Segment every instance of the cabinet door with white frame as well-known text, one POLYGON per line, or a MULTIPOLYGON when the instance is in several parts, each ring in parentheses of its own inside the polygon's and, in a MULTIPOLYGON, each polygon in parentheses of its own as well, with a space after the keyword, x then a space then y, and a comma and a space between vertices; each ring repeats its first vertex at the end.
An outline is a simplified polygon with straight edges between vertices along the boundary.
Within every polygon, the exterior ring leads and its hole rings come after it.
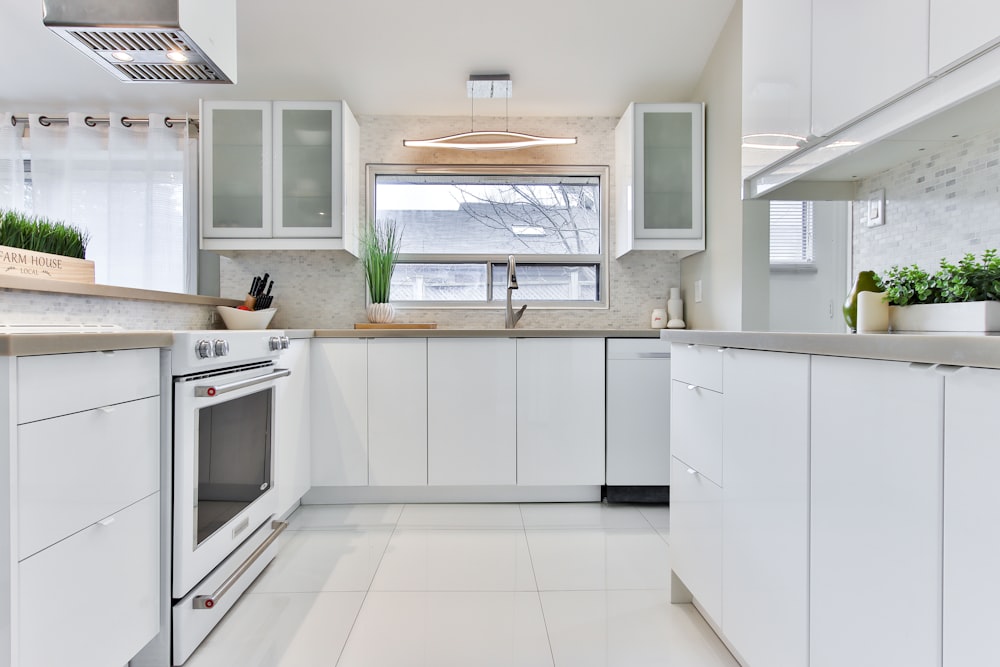
POLYGON ((311 341, 307 339, 295 339, 290 342, 290 347, 282 353, 279 365, 291 370, 291 375, 279 381, 276 388, 275 473, 277 481, 279 513, 284 514, 294 507, 310 487, 311 429, 310 418, 310 363, 311 341))
POLYGON ((514 485, 516 481, 516 353, 515 340, 511 338, 478 339, 474 338, 428 339, 428 485, 514 485))
POLYGON ((1000 371, 975 368, 963 368, 946 378, 945 391, 944 496, 944 552, 943 663, 945 667, 1000 664, 1000 646, 993 637, 997 624, 997 601, 1000 597, 1000 579, 997 575, 997 557, 1000 552, 1000 526, 996 518, 1000 503, 1000 492, 996 484, 996 472, 1000 467, 1000 448, 996 439, 1000 429, 1000 413, 996 410, 1000 395, 1000 371))
POLYGON ((368 484, 367 341, 363 339, 313 339, 311 355, 311 415, 312 467, 311 482, 313 486, 364 486, 368 484))
POLYGON ((942 642, 942 425, 944 379, 926 364, 816 356, 812 360, 811 400, 810 577, 810 667, 876 666, 939 667, 942 642))
POLYGON ((604 483, 605 415, 605 360, 604 339, 568 338, 517 338, 517 484, 522 485, 599 485, 604 483))
POLYGON ((723 365, 725 393, 723 399, 723 473, 722 580, 725 586, 722 598, 722 631, 749 665, 803 667, 809 664, 808 567, 809 390, 810 362, 808 355, 732 349, 726 351, 723 365))
POLYGON ((398 339, 385 338, 368 340, 368 419, 369 485, 374 486, 425 486, 427 480, 427 339, 398 339))

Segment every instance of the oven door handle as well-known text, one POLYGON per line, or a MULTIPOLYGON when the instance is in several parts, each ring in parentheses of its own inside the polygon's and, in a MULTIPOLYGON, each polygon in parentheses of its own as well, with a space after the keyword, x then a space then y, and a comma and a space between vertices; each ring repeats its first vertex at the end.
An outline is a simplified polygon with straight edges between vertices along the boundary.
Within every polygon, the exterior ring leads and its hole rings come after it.
POLYGON ((271 524, 272 532, 264 542, 260 544, 240 566, 237 570, 230 575, 211 595, 201 595, 193 597, 193 608, 198 609, 212 609, 225 594, 252 566, 268 548, 288 526, 288 522, 273 520, 271 524))
POLYGON ((195 387, 194 394, 197 397, 213 397, 287 376, 291 375, 291 370, 287 369, 278 369, 268 374, 225 384, 217 385, 195 387))

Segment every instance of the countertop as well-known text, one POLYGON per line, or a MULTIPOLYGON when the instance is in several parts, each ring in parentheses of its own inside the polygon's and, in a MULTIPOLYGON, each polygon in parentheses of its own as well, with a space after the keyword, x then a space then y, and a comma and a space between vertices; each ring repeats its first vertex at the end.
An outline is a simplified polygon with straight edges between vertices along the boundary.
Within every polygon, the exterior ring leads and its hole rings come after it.
POLYGON ((1000 368, 1000 336, 983 334, 832 334, 679 330, 663 331, 661 337, 675 343, 703 344, 724 347, 870 359, 991 368, 1000 368))
POLYGON ((82 352, 102 351, 172 346, 174 334, 170 331, 147 331, 126 330, 126 331, 101 332, 19 333, 0 335, 0 356, 22 356, 82 352))
POLYGON ((474 338, 656 338, 660 336, 660 330, 656 329, 629 330, 625 329, 516 329, 364 329, 360 330, 350 329, 316 329, 314 335, 318 338, 457 338, 461 337, 474 338))

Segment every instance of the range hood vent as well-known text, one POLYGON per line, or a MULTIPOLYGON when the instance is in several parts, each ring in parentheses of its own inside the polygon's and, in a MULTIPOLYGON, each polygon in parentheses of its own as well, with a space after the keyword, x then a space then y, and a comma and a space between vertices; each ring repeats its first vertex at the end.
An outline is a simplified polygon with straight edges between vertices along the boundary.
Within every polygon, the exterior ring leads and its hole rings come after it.
POLYGON ((94 60, 122 81, 140 82, 236 83, 236 0, 132 0, 128 2, 113 0, 44 0, 44 24, 94 60))

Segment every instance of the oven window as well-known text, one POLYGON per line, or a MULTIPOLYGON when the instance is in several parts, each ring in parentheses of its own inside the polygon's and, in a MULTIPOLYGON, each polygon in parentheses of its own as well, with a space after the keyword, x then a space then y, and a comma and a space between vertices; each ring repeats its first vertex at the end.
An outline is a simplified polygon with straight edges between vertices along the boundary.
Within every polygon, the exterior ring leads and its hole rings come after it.
POLYGON ((195 512, 196 546, 200 544, 242 511, 271 487, 271 417, 273 388, 198 409, 198 480, 195 512))

